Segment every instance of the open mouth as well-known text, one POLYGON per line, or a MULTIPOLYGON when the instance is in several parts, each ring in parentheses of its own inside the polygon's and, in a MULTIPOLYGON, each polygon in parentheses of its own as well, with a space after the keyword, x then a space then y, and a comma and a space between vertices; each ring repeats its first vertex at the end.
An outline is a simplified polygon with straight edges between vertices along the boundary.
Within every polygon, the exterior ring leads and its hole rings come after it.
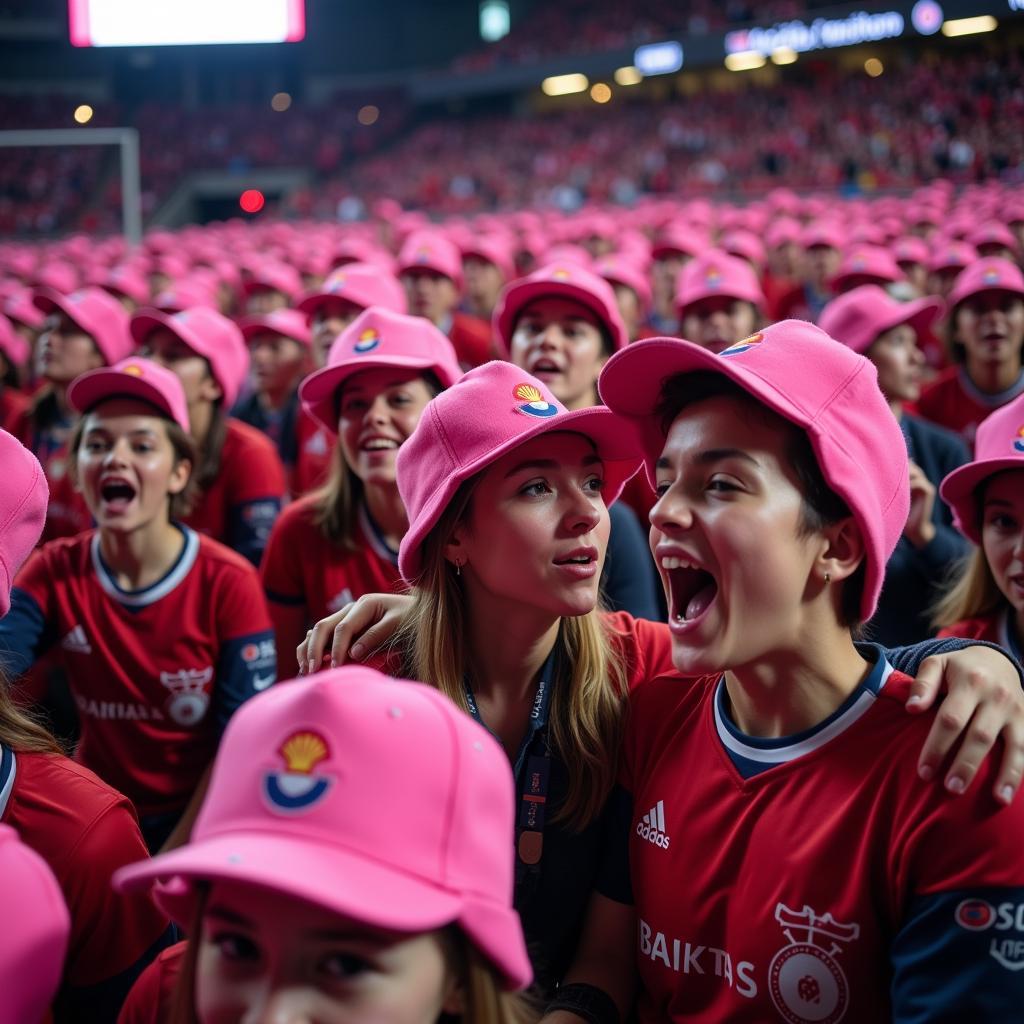
POLYGON ((598 560, 598 552, 596 548, 588 547, 582 547, 568 552, 553 560, 553 564, 564 570, 572 576, 581 579, 589 579, 597 573, 599 567, 598 560))
POLYGON ((668 581, 669 589, 670 621, 679 623, 696 621, 705 613, 717 597, 718 585, 713 575, 704 569, 685 563, 681 558, 673 556, 662 556, 660 563, 663 577, 668 581))
POLYGON ((127 505, 136 497, 136 489, 126 481, 112 480, 102 484, 100 490, 100 497, 106 505, 115 507, 127 505))
POLYGON ((561 370, 554 361, 547 359, 540 359, 530 368, 530 373, 538 377, 542 378, 547 375, 551 375, 561 373, 561 370))
POLYGON ((368 452, 395 450, 400 447, 400 443, 391 439, 381 438, 372 438, 363 442, 360 446, 360 450, 368 452))

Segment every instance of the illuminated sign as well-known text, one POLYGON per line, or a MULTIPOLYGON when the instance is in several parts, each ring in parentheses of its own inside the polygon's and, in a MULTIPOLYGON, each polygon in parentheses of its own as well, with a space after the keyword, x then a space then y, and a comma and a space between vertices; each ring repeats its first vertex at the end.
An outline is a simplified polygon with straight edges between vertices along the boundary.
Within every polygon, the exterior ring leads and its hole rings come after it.
MULTIPOLYGON (((817 18, 809 22, 797 19, 776 24, 770 28, 754 28, 732 31, 725 35, 725 53, 757 52, 769 57, 777 49, 791 50, 799 53, 849 46, 899 37, 905 32, 905 19, 897 10, 876 13, 856 12, 841 18, 817 18)), ((929 7, 938 6, 929 0, 929 7)))
POLYGON ((683 47, 680 43, 672 41, 639 46, 635 51, 633 64, 642 75, 649 76, 672 73, 678 71, 682 67, 684 59, 683 47))

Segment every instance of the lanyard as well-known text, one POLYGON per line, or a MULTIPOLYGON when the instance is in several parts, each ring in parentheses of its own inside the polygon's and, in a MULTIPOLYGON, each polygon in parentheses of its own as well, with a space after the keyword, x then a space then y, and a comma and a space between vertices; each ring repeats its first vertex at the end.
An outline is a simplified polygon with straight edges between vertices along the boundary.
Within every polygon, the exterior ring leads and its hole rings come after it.
MULTIPOLYGON (((545 821, 551 762, 547 727, 552 686, 555 674, 557 644, 542 667, 538 687, 531 710, 527 732, 522 741, 513 766, 518 794, 518 806, 516 828, 516 843, 517 857, 516 874, 517 890, 528 874, 536 884, 543 851, 543 834, 545 821)), ((464 680, 464 692, 470 714, 479 724, 486 726, 481 717, 469 681, 464 680)))

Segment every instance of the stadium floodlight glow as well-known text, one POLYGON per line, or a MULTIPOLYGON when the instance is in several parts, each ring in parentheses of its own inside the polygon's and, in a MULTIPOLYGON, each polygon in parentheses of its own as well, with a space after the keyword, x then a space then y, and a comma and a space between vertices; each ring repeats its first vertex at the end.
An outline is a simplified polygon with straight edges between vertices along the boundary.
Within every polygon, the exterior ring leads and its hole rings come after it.
POLYGON ((508 0, 483 0, 479 6, 479 30, 481 38, 486 42, 496 42, 509 34, 511 22, 508 0))
POLYGON ((614 79, 616 83, 621 86, 629 86, 638 84, 644 79, 642 73, 634 66, 630 65, 619 68, 614 72, 614 79))
POLYGON ((593 85, 590 91, 590 96, 596 103, 603 104, 609 102, 612 97, 612 90, 606 83, 598 82, 593 85))
POLYGON ((558 96, 584 92, 589 88, 589 81, 587 76, 581 73, 570 73, 561 75, 548 77, 541 84, 542 91, 549 96, 558 96))
POLYGON ((996 18, 990 15, 979 16, 945 21, 942 25, 941 31, 944 36, 953 37, 990 32, 995 30, 998 25, 996 18))
POLYGON ((74 109, 73 117, 76 123, 84 125, 92 119, 94 112, 93 108, 87 104, 81 104, 74 109))
POLYGON ((305 34, 305 0, 192 0, 156 3, 137 0, 68 0, 70 40, 77 47, 101 47, 293 42, 303 39, 305 34))
POLYGON ((798 61, 798 54, 794 50, 784 47, 780 47, 773 51, 771 55, 771 61, 777 65, 789 65, 798 61))
POLYGON ((731 71, 743 71, 756 69, 764 66, 766 62, 765 57, 760 53, 756 51, 743 51, 727 55, 725 59, 725 67, 731 71))
POLYGON ((682 68, 684 60, 684 53, 682 45, 674 40, 644 45, 637 48, 634 54, 634 67, 644 76, 649 76, 674 73, 682 68))

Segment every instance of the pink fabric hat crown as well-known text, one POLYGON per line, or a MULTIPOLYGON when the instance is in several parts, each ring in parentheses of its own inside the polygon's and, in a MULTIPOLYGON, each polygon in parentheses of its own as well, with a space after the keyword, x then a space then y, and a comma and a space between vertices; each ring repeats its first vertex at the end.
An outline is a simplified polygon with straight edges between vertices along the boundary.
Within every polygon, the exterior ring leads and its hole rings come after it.
POLYGON ((944 478, 940 486, 940 495, 953 512, 955 526, 974 543, 981 545, 981 509, 979 488, 990 477, 1007 470, 1024 470, 1024 396, 1020 396, 992 413, 978 426, 975 439, 975 455, 972 461, 954 470, 944 478))
POLYGON ((854 246, 844 254, 838 271, 832 279, 832 285, 837 288, 848 287, 852 284, 877 283, 891 283, 904 280, 905 275, 888 249, 872 245, 863 244, 854 246))
POLYGON ((407 312, 407 302, 404 290, 399 282, 391 274, 377 266, 364 263, 348 263, 333 271, 316 291, 307 294, 296 307, 310 317, 319 306, 332 299, 344 300, 364 309, 375 306, 403 314, 407 312))
POLYGON ((0 430, 0 464, 3 468, 5 485, 0 490, 0 618, 10 610, 10 592, 15 575, 38 541, 43 529, 49 497, 48 486, 40 464, 33 453, 6 431, 0 430))
POLYGON ((461 246, 462 255, 464 260, 471 257, 477 257, 496 266, 506 281, 510 280, 515 277, 515 268, 511 245, 499 238, 484 236, 479 236, 467 241, 461 246))
POLYGON ((119 301, 101 287, 86 287, 67 296, 50 288, 39 289, 33 295, 33 303, 46 314, 57 310, 62 312, 85 333, 91 336, 106 363, 111 364, 131 354, 133 344, 129 329, 129 316, 119 301))
POLYGON ((751 302, 758 310, 765 308, 765 296, 753 268, 744 260, 720 250, 710 250, 688 263, 679 273, 676 286, 676 305, 682 314, 691 306, 706 299, 722 296, 751 302))
POLYGON ((607 362, 598 384, 601 395, 609 409, 635 419, 640 427, 649 478, 654 481, 654 465, 664 446, 665 436, 661 421, 653 413, 667 377, 709 370, 727 377, 772 410, 807 432, 825 480, 848 505, 860 528, 867 553, 861 616, 866 621, 873 614, 884 579, 885 565, 901 535, 909 510, 908 457, 901 430, 878 386, 875 366, 810 323, 789 319, 766 328, 717 355, 688 341, 661 338, 636 343, 607 362))
POLYGON ((927 266, 930 258, 930 249, 923 239, 911 236, 898 238, 892 245, 891 249, 893 256, 898 263, 913 263, 927 266))
POLYGON ((70 916, 60 888, 49 866, 33 849, 22 843, 14 829, 0 824, 0 906, 4 907, 5 925, 0 931, 0 989, 3 993, 2 1019, 11 1022, 37 1022, 45 1018, 59 986, 71 930, 70 916))
POLYGON ((414 431, 399 450, 396 463, 398 489, 408 514, 409 528, 400 545, 399 566, 403 578, 413 585, 421 571, 421 545, 462 483, 529 439, 548 432, 576 432, 590 439, 604 462, 606 503, 610 505, 640 466, 640 454, 635 435, 629 424, 602 407, 567 411, 543 383, 508 362, 493 361, 467 372, 455 385, 429 403, 414 431))
POLYGON ((290 302, 296 301, 302 292, 302 282, 298 271, 288 264, 271 262, 262 264, 243 285, 243 293, 247 296, 259 290, 270 290, 280 292, 286 296, 290 302))
POLYGON ((971 264, 978 258, 976 250, 968 243, 947 239, 934 246, 931 257, 928 263, 928 269, 933 273, 949 269, 963 268, 971 264))
POLYGON ((825 306, 818 319, 819 326, 829 335, 859 353, 865 353, 881 334, 901 324, 910 324, 918 333, 933 324, 942 312, 943 304, 937 297, 927 297, 903 303, 890 297, 882 287, 872 284, 865 284, 851 290, 831 301, 825 306))
POLYGON ((967 299, 984 292, 993 291, 1005 291, 1024 296, 1024 276, 1016 265, 1007 260, 996 257, 980 258, 968 266, 957 276, 948 298, 949 308, 954 308, 967 299))
POLYGON ((327 365, 309 376, 300 385, 299 394, 306 411, 332 433, 337 432, 338 420, 335 399, 338 390, 349 377, 365 370, 386 367, 432 371, 444 387, 450 387, 462 374, 454 348, 447 336, 425 318, 408 316, 372 306, 359 315, 333 342, 328 354, 327 365))
POLYGON ((462 271, 462 257, 458 246, 444 235, 430 231, 416 231, 409 236, 401 247, 398 258, 398 274, 419 269, 426 269, 450 278, 461 291, 463 282, 462 271))
POLYGON ((619 350, 629 343, 628 335, 619 313, 613 290, 606 280, 593 271, 569 262, 555 262, 540 268, 526 276, 510 283, 503 289, 492 318, 495 343, 500 352, 509 353, 516 322, 525 306, 536 299, 546 297, 560 297, 576 301, 593 312, 611 336, 614 349, 619 350))
POLYGON ((648 277, 637 260, 622 254, 610 254, 601 258, 595 263, 594 268, 597 274, 612 285, 623 285, 633 290, 637 296, 641 310, 641 315, 649 308, 652 298, 652 289, 648 277))
POLYGON ((131 335, 140 346, 158 328, 166 328, 194 352, 207 360, 213 377, 223 392, 222 407, 226 410, 233 406, 248 372, 249 360, 248 348, 240 330, 235 323, 215 310, 203 307, 198 307, 169 315, 153 309, 140 310, 131 317, 131 335))
POLYGON ((299 311, 290 309, 278 309, 262 315, 246 317, 238 324, 247 343, 260 334, 277 334, 294 340, 308 347, 311 345, 311 334, 307 317, 299 311))
POLYGON ((67 397, 71 406, 83 414, 100 402, 115 397, 132 397, 146 402, 154 406, 189 433, 190 429, 186 398, 180 380, 174 372, 144 358, 130 357, 109 367, 90 371, 77 377, 68 388, 67 397))
POLYGON ((514 786, 507 757, 488 732, 431 686, 390 678, 368 668, 348 666, 272 687, 244 704, 229 721, 215 760, 210 785, 187 846, 117 871, 113 884, 122 891, 166 878, 174 881, 154 894, 158 903, 179 922, 187 922, 196 898, 192 880, 239 880, 318 905, 356 922, 403 933, 420 933, 456 923, 500 972, 508 989, 527 985, 532 975, 517 914, 512 905, 514 862, 514 786))
POLYGON ((137 305, 145 304, 149 300, 150 292, 148 284, 143 274, 138 270, 130 266, 125 265, 114 268, 103 273, 97 283, 101 287, 117 295, 125 295, 137 305))

